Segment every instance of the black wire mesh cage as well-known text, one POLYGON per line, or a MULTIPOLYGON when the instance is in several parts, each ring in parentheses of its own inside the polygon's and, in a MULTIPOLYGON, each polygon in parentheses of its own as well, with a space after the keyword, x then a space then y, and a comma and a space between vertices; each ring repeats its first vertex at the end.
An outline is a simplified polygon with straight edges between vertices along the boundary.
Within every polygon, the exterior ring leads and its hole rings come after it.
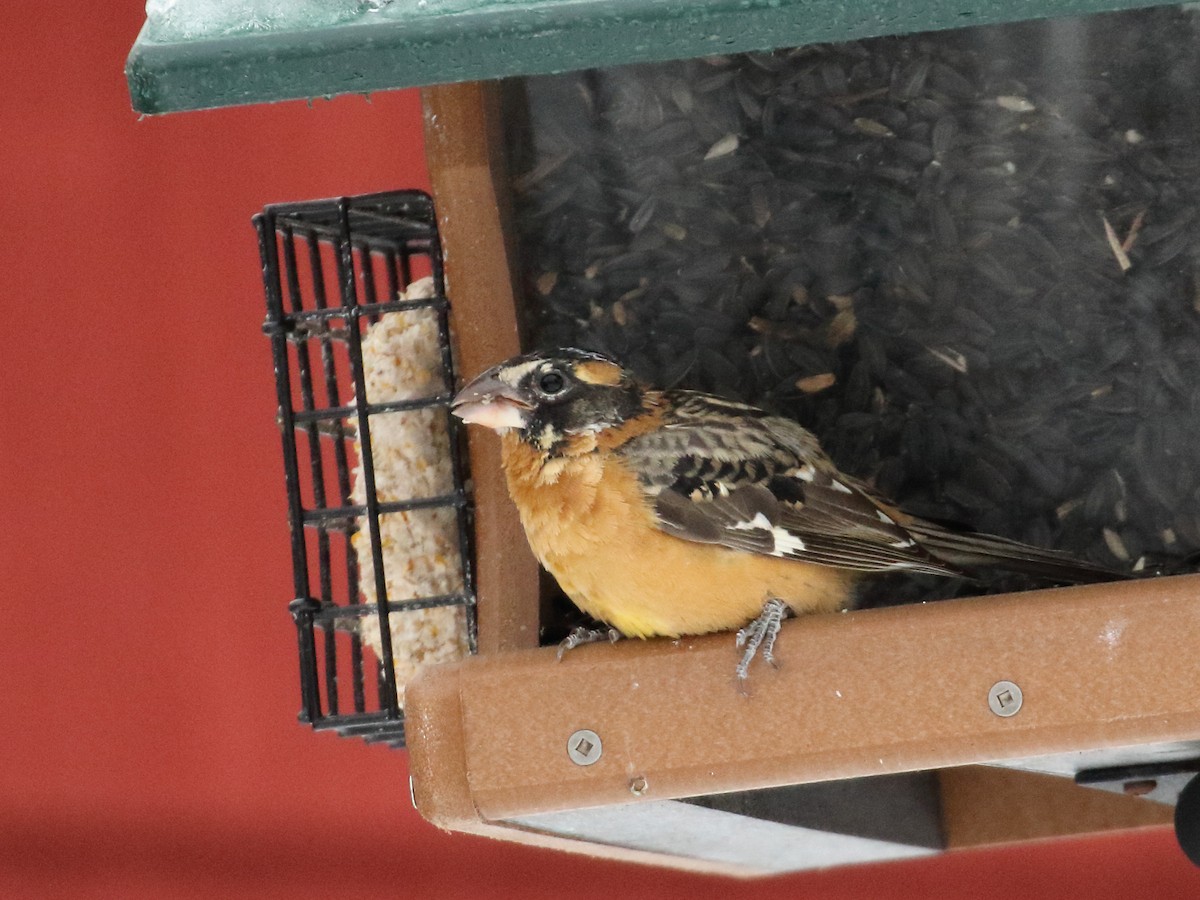
POLYGON ((296 598, 290 607, 298 632, 302 707, 299 718, 315 727, 398 747, 404 744, 403 687, 421 664, 454 659, 475 650, 476 637, 469 515, 460 424, 448 412, 455 380, 440 248, 432 202, 423 192, 403 191, 270 206, 256 216, 267 306, 264 330, 271 339, 278 398, 296 598))

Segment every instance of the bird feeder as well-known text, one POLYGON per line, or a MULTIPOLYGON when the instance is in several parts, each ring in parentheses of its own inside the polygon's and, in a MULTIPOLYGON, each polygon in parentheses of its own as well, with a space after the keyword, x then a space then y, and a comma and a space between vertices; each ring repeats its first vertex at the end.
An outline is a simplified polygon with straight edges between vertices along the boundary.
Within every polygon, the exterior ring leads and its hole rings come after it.
MULTIPOLYGON (((289 487, 294 530, 340 522, 341 555, 325 540, 295 551, 305 718, 398 744, 407 740, 416 807, 440 827, 595 854, 733 874, 776 872, 1170 823, 1195 860, 1200 766, 1197 575, 1179 574, 1200 546, 1200 463, 1192 436, 1200 420, 1200 122, 1191 99, 1200 71, 1193 10, 1105 0, 1065 3, 539 2, 351 3, 307 18, 191 24, 160 10, 136 42, 127 68, 135 109, 148 113, 423 85, 435 218, 419 198, 378 197, 268 210, 260 221, 277 372, 301 366, 287 342, 310 341, 333 362, 309 362, 308 378, 355 381, 354 404, 333 390, 323 412, 311 386, 279 390, 286 462, 297 472, 337 471, 341 497, 306 504, 299 473, 289 487), (527 549, 500 473, 496 440, 470 435, 473 522, 463 512, 461 474, 441 493, 392 500, 352 493, 350 441, 369 457, 371 416, 445 405, 450 383, 417 399, 371 399, 360 349, 371 316, 423 309, 440 316, 443 376, 471 375, 524 349, 571 344, 612 351, 651 382, 709 390, 771 407, 814 429, 837 463, 918 513, 1061 549, 1147 577, 1057 590, 1003 578, 948 585, 888 578, 871 588, 860 611, 786 622, 777 647, 782 669, 753 671, 748 694, 735 689, 730 635, 580 647, 560 662, 550 646, 567 621, 527 549), (311 598, 300 575, 325 583, 331 563, 352 570, 352 533, 382 545, 378 516, 439 506, 455 512, 461 548, 474 541, 451 589, 395 610, 376 556, 377 594, 311 598), (424 668, 407 688, 402 721, 386 626, 379 629, 378 710, 358 695, 330 711, 340 664, 364 682, 362 641, 321 655, 312 627, 427 608, 470 609, 461 622, 469 658, 424 668), (324 253, 336 274, 329 295, 290 286, 317 276, 324 253), (354 415, 357 430, 332 436, 341 456, 311 437, 354 415), (432 294, 411 297, 406 282, 428 271, 432 294)), ((441 439, 452 455, 460 440, 449 424, 441 439)))

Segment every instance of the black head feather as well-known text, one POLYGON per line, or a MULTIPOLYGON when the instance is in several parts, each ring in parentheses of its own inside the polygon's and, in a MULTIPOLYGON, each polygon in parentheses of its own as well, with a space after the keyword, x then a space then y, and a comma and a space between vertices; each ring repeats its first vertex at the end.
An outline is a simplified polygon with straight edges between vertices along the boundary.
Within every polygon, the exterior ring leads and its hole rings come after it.
POLYGON ((466 420, 516 430, 524 441, 551 455, 559 454, 570 437, 619 425, 642 412, 643 387, 614 359, 601 353, 571 348, 533 352, 515 357, 483 373, 466 386, 453 401, 454 410, 466 420), (505 416, 488 416, 502 406, 505 416))

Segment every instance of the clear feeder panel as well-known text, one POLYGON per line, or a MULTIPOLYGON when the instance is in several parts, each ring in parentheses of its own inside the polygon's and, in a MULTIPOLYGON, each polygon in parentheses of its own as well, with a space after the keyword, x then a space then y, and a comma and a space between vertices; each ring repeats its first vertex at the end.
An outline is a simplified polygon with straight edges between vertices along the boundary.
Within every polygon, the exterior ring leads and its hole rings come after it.
MULTIPOLYGON (((1200 310, 1200 138, 1198 14, 1187 7, 1159 8, 531 78, 508 83, 505 102, 529 346, 574 345, 614 353, 654 385, 701 389, 764 406, 815 431, 838 465, 920 515, 1055 548, 1116 568, 1168 571, 1200 549, 1200 310)), ((868 590, 867 605, 1032 587, 1020 577, 998 573, 958 582, 908 576, 883 579, 868 590)))

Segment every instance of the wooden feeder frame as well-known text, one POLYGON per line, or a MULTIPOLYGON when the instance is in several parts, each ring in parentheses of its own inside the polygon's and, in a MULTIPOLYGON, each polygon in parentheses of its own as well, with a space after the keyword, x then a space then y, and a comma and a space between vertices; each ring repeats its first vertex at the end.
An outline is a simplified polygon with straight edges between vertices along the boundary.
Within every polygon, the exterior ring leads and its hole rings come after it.
MULTIPOLYGON (((558 663, 554 649, 538 647, 539 577, 503 481, 496 437, 473 429, 470 444, 477 526, 479 656, 424 671, 406 692, 413 798, 422 815, 443 828, 616 858, 740 874, 822 865, 822 858, 786 858, 801 832, 822 831, 781 822, 766 838, 753 831, 760 819, 727 809, 713 817, 677 800, 902 773, 932 772, 942 848, 957 849, 1170 823, 1172 807, 1084 786, 1046 772, 1073 774, 1082 767, 1200 758, 1200 699, 1192 688, 1200 674, 1199 576, 1179 576, 789 620, 780 637, 781 670, 754 670, 748 697, 733 685, 734 649, 729 635, 584 647, 558 663), (1024 694, 1020 712, 1003 718, 989 708, 989 690, 1000 681, 1014 682, 1024 694), (568 755, 568 740, 583 728, 600 736, 603 750, 594 765, 578 766, 568 755), (719 835, 723 851, 688 851, 701 832, 719 835), (754 844, 785 848, 777 868, 756 855, 754 844), (674 843, 653 837, 666 831, 682 836, 674 843)), ((520 351, 510 208, 497 83, 467 83, 425 89, 426 141, 454 313, 461 372, 474 373, 520 351)), ((898 843, 851 845, 839 859, 886 859, 898 843)))

